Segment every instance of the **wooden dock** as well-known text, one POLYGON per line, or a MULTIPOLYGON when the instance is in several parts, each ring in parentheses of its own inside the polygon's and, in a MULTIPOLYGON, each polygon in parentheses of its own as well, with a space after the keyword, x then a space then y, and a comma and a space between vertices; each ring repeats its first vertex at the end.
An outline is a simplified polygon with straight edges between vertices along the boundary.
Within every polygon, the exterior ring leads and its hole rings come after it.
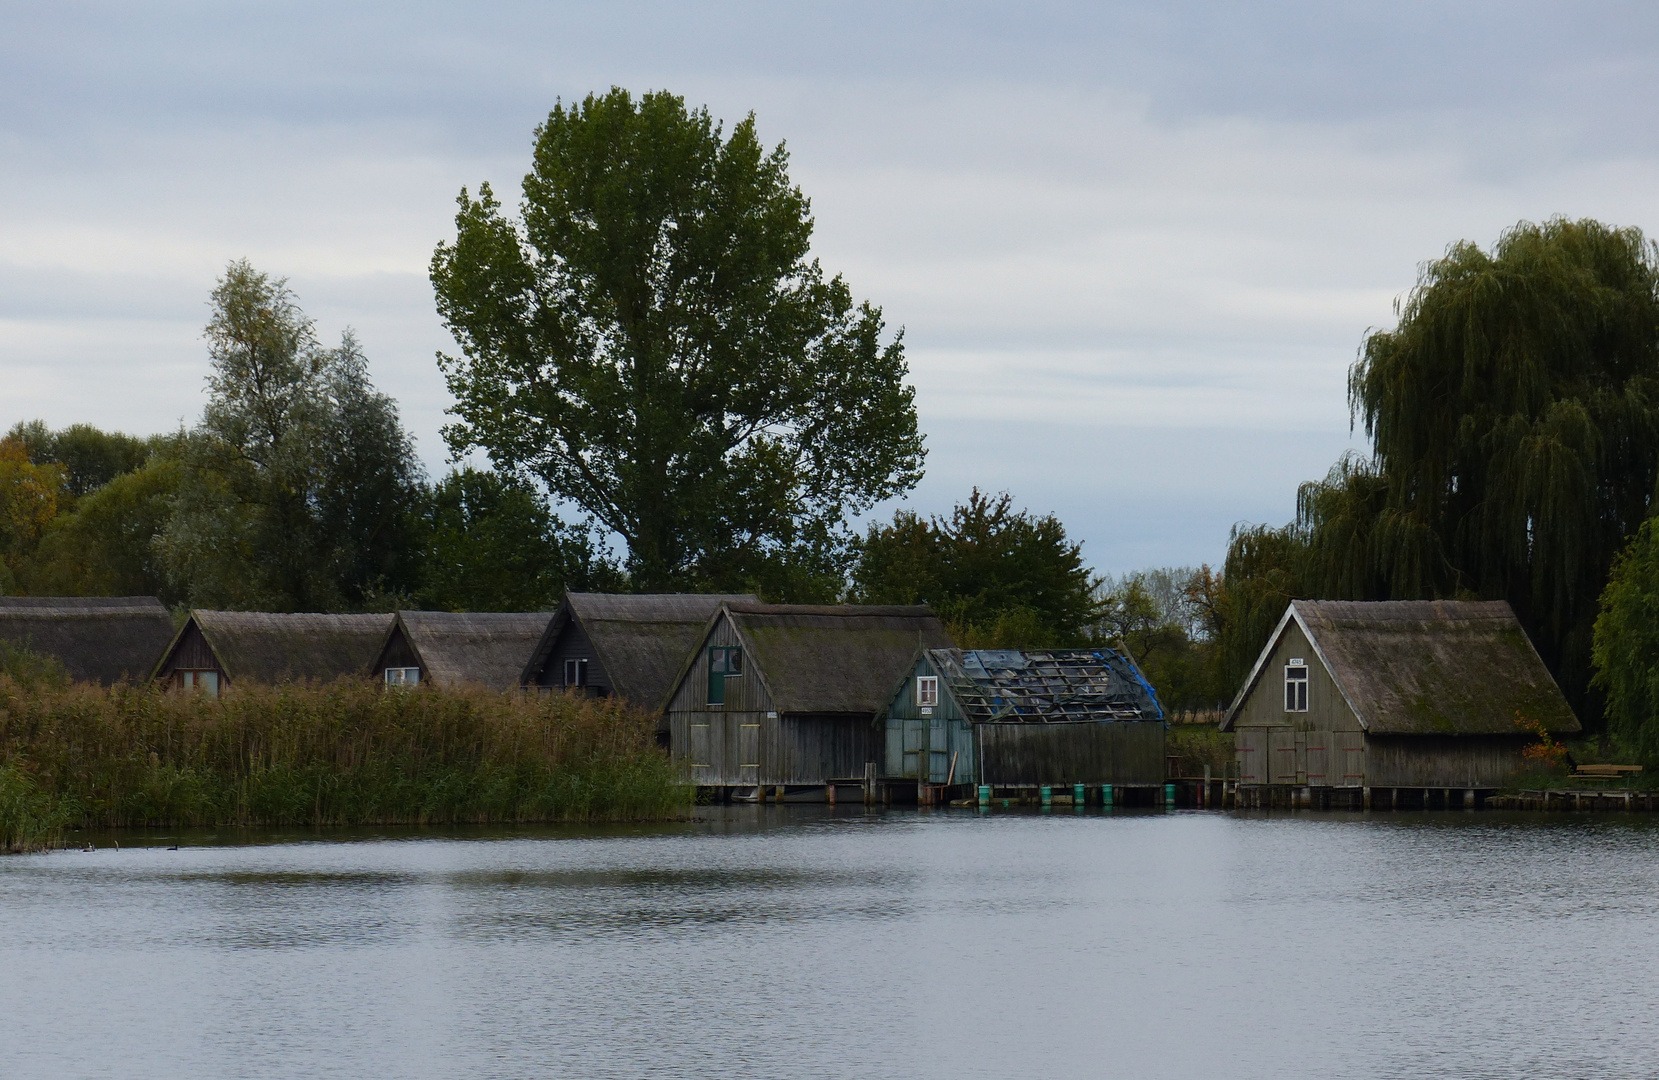
POLYGON ((1488 798, 1487 805, 1493 809, 1550 811, 1659 811, 1659 791, 1630 789, 1568 789, 1525 790, 1518 793, 1494 795, 1488 798))

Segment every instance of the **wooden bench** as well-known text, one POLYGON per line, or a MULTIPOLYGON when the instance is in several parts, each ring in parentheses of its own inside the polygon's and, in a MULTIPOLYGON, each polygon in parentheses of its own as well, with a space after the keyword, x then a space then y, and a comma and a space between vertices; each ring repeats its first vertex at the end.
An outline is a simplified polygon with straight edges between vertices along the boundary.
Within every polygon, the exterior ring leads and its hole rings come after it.
POLYGON ((1595 764, 1577 765, 1573 775, 1577 777, 1600 778, 1612 778, 1639 773, 1643 771, 1643 767, 1639 765, 1595 764))

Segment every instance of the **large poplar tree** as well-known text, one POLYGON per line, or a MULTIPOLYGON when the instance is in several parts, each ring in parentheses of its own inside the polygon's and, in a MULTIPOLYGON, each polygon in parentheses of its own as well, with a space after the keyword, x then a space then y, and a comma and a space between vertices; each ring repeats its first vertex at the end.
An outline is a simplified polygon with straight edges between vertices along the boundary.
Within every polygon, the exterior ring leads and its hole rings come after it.
POLYGON ((455 242, 439 244, 430 267, 440 313, 461 348, 459 357, 439 357, 457 404, 446 436, 456 454, 481 446, 500 469, 538 477, 557 501, 580 509, 600 531, 621 535, 634 588, 765 586, 773 594, 821 593, 850 537, 846 519, 914 486, 924 454, 900 339, 884 340, 882 314, 808 256, 813 225, 808 199, 788 178, 785 148, 765 149, 749 116, 726 135, 707 113, 664 91, 634 97, 617 88, 568 108, 560 103, 539 129, 518 219, 509 218, 486 183, 475 198, 462 190, 455 242))

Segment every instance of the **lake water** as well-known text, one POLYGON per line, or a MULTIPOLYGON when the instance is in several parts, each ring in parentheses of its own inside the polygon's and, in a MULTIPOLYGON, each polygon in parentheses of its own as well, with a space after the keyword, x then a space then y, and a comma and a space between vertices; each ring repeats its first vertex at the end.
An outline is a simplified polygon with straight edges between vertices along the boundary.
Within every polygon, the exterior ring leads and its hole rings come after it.
POLYGON ((160 836, 99 838, 99 850, 0 859, 0 1076, 31 1077, 1165 1077, 1649 1077, 1659 1074, 1659 828, 1646 816, 1451 814, 1038 814, 710 807, 698 823, 661 827, 414 833, 180 834, 177 852, 160 836))

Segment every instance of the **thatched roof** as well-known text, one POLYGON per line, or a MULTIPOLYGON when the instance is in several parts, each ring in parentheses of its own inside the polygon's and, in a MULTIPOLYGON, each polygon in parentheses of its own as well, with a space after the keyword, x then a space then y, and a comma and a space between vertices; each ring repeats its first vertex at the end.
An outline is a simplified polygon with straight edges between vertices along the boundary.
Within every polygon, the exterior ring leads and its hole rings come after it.
POLYGON ((501 691, 518 687, 529 656, 542 638, 552 617, 550 612, 522 613, 460 613, 425 611, 399 611, 396 625, 417 655, 428 679, 442 687, 476 684, 501 691))
POLYGON ((1112 649, 1058 650, 1041 651, 933 649, 928 655, 970 722, 1043 723, 1161 720, 1163 714, 1152 689, 1132 662, 1112 649))
POLYGON ((1301 627, 1364 729, 1374 734, 1521 734, 1518 718, 1541 721, 1552 734, 1578 732, 1581 726, 1506 601, 1428 601, 1360 602, 1293 600, 1222 725, 1229 728, 1279 639, 1292 619, 1301 627))
POLYGON ((793 713, 851 713, 875 716, 886 704, 891 689, 912 664, 918 648, 948 648, 953 644, 941 623, 927 606, 804 606, 730 603, 724 606, 779 711, 793 713))
POLYGON ((0 639, 58 659, 73 680, 108 685, 126 678, 145 679, 175 634, 169 611, 155 597, 0 597, 0 639))
MULTIPOLYGON (((329 681, 344 675, 366 676, 395 619, 391 614, 280 613, 198 610, 191 612, 191 621, 200 631, 230 681, 272 684, 288 681, 329 681)), ((190 624, 179 633, 182 640, 190 624)))
POLYGON ((757 603, 759 598, 745 594, 635 594, 569 593, 553 617, 524 670, 520 680, 527 685, 536 678, 565 626, 574 618, 586 634, 617 695, 649 709, 661 708, 672 690, 676 674, 699 641, 703 631, 722 603, 757 603))

